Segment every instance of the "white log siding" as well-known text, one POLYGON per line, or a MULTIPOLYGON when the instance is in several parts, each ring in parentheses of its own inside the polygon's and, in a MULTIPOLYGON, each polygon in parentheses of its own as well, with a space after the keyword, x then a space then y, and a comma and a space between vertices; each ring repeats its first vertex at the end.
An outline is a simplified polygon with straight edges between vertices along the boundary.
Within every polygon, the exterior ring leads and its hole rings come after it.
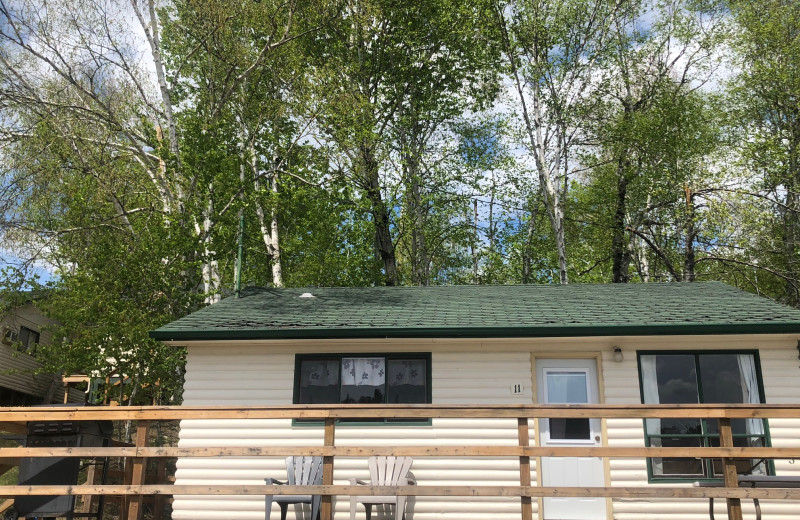
MULTIPOLYGON (((619 404, 640 403, 636 350, 704 350, 759 349, 766 399, 770 403, 800 403, 800 370, 797 359, 797 336, 766 336, 712 336, 488 340, 280 341, 199 342, 189 345, 184 400, 185 405, 284 405, 292 402, 296 353, 355 353, 430 352, 433 404, 514 404, 534 402, 532 366, 536 358, 573 357, 599 357, 601 403, 619 404), (616 345, 623 349, 624 361, 613 362, 612 350, 616 345), (514 397, 509 389, 512 383, 523 383, 524 393, 514 397)), ((336 426, 336 445, 517 445, 515 420, 459 419, 436 419, 431 426, 336 426)), ((181 422, 180 447, 225 446, 322 446, 322 427, 292 427, 289 420, 197 420, 181 422)), ((411 470, 420 485, 519 485, 518 459, 417 458, 411 470)), ((265 477, 286 478, 282 458, 245 458, 179 459, 176 484, 263 484, 265 477)), ((408 520, 491 519, 520 519, 519 498, 411 497, 408 520)), ((175 496, 173 515, 175 520, 234 519, 264 519, 264 497, 205 497, 175 496)), ((704 500, 608 500, 613 519, 707 520, 709 504, 704 500)), ((608 464, 611 485, 648 486, 644 460, 619 459, 608 464)), ((607 444, 611 446, 643 446, 643 422, 639 420, 607 420, 607 444)), ((774 421, 769 421, 773 446, 797 446, 800 421, 774 421)), ((336 458, 334 476, 336 484, 346 484, 349 477, 368 478, 365 459, 336 458)), ((800 503, 761 501, 765 520, 796 519, 800 503)), ((341 497, 334 503, 337 520, 349 518, 349 497, 341 497)), ((778 475, 800 474, 800 463, 776 462, 778 475)), ((302 516, 290 510, 289 518, 309 518, 307 505, 302 516)), ((753 515, 751 501, 744 500, 745 514, 753 515)), ((536 441, 535 423, 531 421, 531 445, 536 441)), ((718 500, 718 514, 724 515, 724 500, 718 500)), ((273 506, 272 518, 279 518, 278 506, 273 506)), ((364 518, 363 506, 359 506, 358 519, 364 518)), ((537 500, 533 500, 534 514, 538 518, 537 500)), ((532 459, 534 486, 537 477, 532 459)))

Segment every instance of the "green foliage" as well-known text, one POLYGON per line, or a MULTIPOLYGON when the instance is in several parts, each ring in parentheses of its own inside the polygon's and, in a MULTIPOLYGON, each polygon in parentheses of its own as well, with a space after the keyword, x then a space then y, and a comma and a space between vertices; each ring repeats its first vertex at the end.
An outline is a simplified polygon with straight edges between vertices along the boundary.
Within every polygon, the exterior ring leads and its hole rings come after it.
POLYGON ((27 265, 46 262, 57 274, 42 285, 24 269, 4 271, 2 303, 10 309, 31 289, 47 291, 39 307, 60 323, 54 345, 39 349, 44 371, 89 371, 103 377, 118 371, 138 384, 129 402, 167 400, 179 395, 183 351, 150 341, 146 332, 234 291, 238 243, 243 243, 243 285, 333 286, 386 284, 553 283, 561 279, 561 260, 573 282, 720 279, 795 305, 800 301, 800 136, 797 105, 800 88, 800 13, 797 2, 681 0, 606 2, 585 0, 453 1, 317 0, 306 2, 174 1, 150 20, 148 8, 140 12, 150 42, 142 42, 108 9, 90 2, 73 18, 68 4, 54 1, 38 12, 29 0, 0 8, 3 64, 0 70, 3 160, 0 234, 27 265), (522 124, 512 66, 517 66, 541 146, 522 124), (563 210, 563 238, 552 216, 552 195, 563 210), (151 42, 158 50, 151 63, 137 54, 151 42))
MULTIPOLYGON (((747 203, 762 206, 767 203, 768 208, 757 221, 764 231, 753 236, 746 250, 762 252, 756 263, 749 258, 739 259, 745 267, 762 271, 759 283, 766 282, 771 286, 771 294, 792 305, 800 303, 800 187, 800 50, 800 7, 797 3, 775 0, 761 0, 752 2, 730 1, 730 9, 738 29, 732 42, 741 72, 730 81, 729 88, 732 111, 732 127, 736 129, 741 144, 738 150, 740 168, 749 177, 748 190, 762 200, 751 200, 747 203)), ((752 277, 747 277, 752 286, 752 277)))
POLYGON ((35 303, 49 317, 59 322, 52 344, 40 346, 36 351, 44 373, 86 373, 102 378, 118 373, 147 388, 128 393, 125 400, 135 403, 180 399, 183 350, 163 345, 148 338, 148 331, 197 307, 196 296, 185 290, 185 270, 192 267, 178 252, 185 249, 186 238, 171 227, 163 214, 154 208, 154 201, 134 164, 111 147, 103 148, 74 136, 89 133, 76 124, 71 127, 72 134, 67 139, 53 120, 41 119, 35 128, 33 137, 9 153, 14 179, 13 186, 28 196, 19 198, 15 211, 26 219, 24 229, 17 229, 15 236, 32 244, 45 243, 49 260, 58 267, 57 278, 42 286, 35 279, 22 279, 20 273, 6 271, 3 282, 5 300, 12 306, 22 289, 45 292, 35 303))

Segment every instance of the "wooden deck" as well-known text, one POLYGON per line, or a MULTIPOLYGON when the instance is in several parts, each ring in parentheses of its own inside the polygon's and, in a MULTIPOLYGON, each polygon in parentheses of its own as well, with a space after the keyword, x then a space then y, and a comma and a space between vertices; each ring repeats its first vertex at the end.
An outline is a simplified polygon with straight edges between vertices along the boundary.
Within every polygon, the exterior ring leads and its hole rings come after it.
POLYGON ((0 498, 27 495, 123 496, 127 503, 123 517, 133 520, 141 518, 143 496, 201 495, 319 494, 323 496, 322 520, 332 519, 331 497, 352 495, 463 496, 493 496, 520 497, 520 519, 533 520, 531 500, 540 497, 598 497, 655 499, 726 498, 729 520, 742 520, 740 499, 779 500, 800 500, 800 489, 789 487, 761 488, 740 488, 734 459, 800 459, 800 434, 796 447, 733 447, 731 418, 800 418, 800 405, 529 405, 507 406, 367 405, 294 405, 256 407, 106 407, 0 408, 0 431, 20 432, 27 421, 97 420, 136 421, 137 445, 99 448, 0 448, 0 468, 19 464, 19 457, 119 457, 127 460, 128 477, 125 485, 31 486, 0 486, 0 498), (677 457, 722 458, 725 471, 722 487, 695 487, 684 485, 573 488, 532 486, 530 474, 531 457, 591 457, 614 458, 677 457), (530 419, 558 417, 619 418, 716 418, 720 420, 721 447, 553 447, 529 446, 528 428, 530 419), (421 457, 514 457, 519 458, 520 480, 517 486, 434 486, 418 485, 393 488, 333 485, 333 461, 335 457, 366 457, 372 455, 391 455, 421 457), (340 418, 379 418, 517 418, 518 446, 335 446, 336 420, 340 418), (324 457, 323 486, 200 485, 145 484, 146 460, 182 457, 273 457, 291 455, 315 455, 324 457), (294 446, 210 447, 187 448, 147 446, 148 431, 154 421, 193 419, 289 419, 316 419, 324 421, 323 446, 294 446))

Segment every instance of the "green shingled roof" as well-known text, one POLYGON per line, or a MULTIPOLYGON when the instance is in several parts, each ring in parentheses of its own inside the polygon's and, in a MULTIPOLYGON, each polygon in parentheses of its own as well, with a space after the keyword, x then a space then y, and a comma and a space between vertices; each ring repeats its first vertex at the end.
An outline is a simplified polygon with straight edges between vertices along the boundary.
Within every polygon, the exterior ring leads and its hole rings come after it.
POLYGON ((548 337, 679 334, 800 333, 800 310, 784 306, 718 282, 699 283, 616 284, 600 285, 530 285, 338 288, 247 289, 240 298, 230 297, 151 332, 153 338, 164 341, 231 339, 470 337, 548 337), (301 297, 308 292, 314 297, 301 297))

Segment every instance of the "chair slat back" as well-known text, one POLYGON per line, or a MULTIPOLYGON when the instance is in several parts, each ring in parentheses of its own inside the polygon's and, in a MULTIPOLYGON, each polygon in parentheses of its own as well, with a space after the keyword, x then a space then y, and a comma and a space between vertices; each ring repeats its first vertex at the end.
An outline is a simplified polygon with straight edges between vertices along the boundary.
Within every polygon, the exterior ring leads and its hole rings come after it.
POLYGON ((383 486, 399 486, 402 479, 406 478, 414 459, 410 457, 378 456, 376 457, 370 457, 369 462, 370 477, 372 485, 383 486))
POLYGON ((302 456, 295 457, 291 456, 286 458, 287 480, 289 485, 318 485, 322 483, 322 457, 302 456))

